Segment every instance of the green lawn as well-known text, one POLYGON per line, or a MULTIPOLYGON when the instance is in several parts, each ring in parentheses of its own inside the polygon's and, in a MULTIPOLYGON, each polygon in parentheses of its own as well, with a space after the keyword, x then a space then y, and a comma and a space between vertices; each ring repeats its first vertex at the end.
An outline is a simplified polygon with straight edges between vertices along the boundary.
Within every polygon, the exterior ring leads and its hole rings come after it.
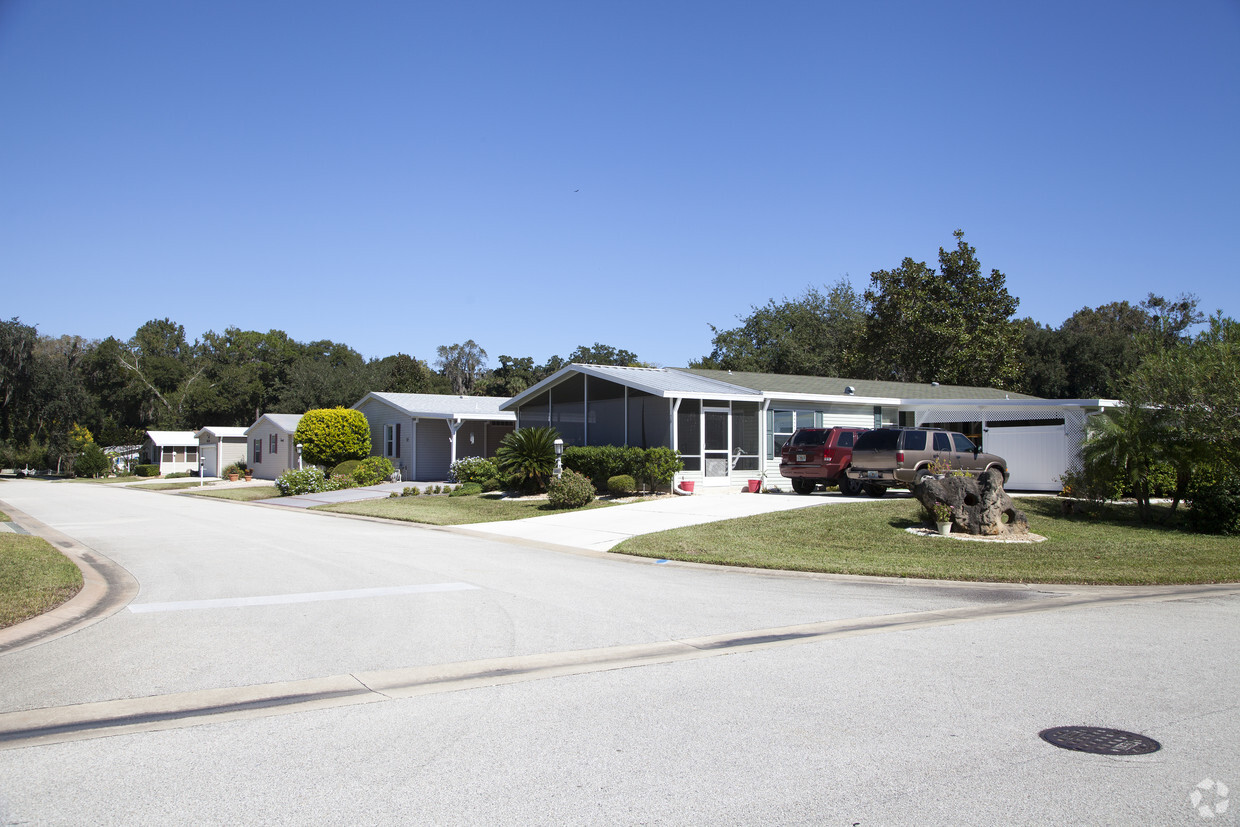
MULTIPOLYGON (((460 525, 473 523, 521 519, 559 513, 565 510, 552 508, 545 500, 523 500, 503 499, 498 493, 472 496, 454 497, 439 495, 380 499, 314 507, 318 510, 377 517, 436 525, 460 525)), ((595 501, 584 509, 612 506, 611 502, 595 501)))
POLYGON ((200 491, 191 491, 190 493, 197 494, 202 496, 239 501, 249 501, 274 498, 280 496, 279 490, 273 485, 249 485, 245 487, 236 487, 213 489, 209 486, 200 491))
POLYGON ((162 491, 179 490, 194 488, 203 488, 204 490, 208 487, 201 484, 196 478, 192 480, 182 480, 159 483, 152 483, 136 487, 142 490, 158 490, 162 491))
POLYGON ((1054 498, 1016 498, 1017 507, 1027 513, 1032 531, 1049 539, 1039 544, 984 543, 911 535, 903 529, 921 524, 920 505, 907 499, 819 507, 719 522, 636 537, 614 548, 615 552, 649 557, 751 567, 848 574, 984 581, 1100 584, 1154 584, 1240 582, 1240 543, 1234 538, 1193 534, 1173 528, 1137 524, 1133 507, 1118 505, 1104 508, 1097 516, 1063 516, 1061 502, 1054 498))
POLYGON ((0 522, 8 522, 12 520, 8 515, 1 511, 0 512, 0 522))
POLYGON ((26 535, 2 533, 0 537, 0 629, 51 610, 74 596, 82 588, 82 577, 79 568, 43 539, 26 535))

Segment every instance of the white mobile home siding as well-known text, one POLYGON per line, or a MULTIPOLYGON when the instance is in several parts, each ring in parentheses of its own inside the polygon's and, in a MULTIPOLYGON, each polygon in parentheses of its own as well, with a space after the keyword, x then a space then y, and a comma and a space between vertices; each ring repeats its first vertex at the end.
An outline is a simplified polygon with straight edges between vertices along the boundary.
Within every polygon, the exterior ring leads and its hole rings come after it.
POLYGON ((409 480, 418 479, 417 475, 414 433, 419 429, 410 416, 377 399, 370 399, 358 408, 366 418, 371 432, 371 456, 385 456, 384 430, 387 425, 400 425, 400 435, 399 456, 388 456, 394 467, 400 470, 402 479, 409 480))
POLYGON ((293 436, 273 423, 264 420, 249 430, 245 459, 255 478, 273 480, 287 470, 296 468, 296 451, 293 436), (254 444, 256 440, 261 440, 261 459, 256 461, 257 456, 254 444), (270 451, 271 442, 270 438, 274 434, 277 438, 278 449, 274 452, 270 451))

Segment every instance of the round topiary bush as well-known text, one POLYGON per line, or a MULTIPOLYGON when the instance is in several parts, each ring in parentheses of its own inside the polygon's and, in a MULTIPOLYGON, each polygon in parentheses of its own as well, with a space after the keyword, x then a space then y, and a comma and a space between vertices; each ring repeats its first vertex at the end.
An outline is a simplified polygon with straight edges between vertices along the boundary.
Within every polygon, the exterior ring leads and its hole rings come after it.
POLYGON ((344 462, 340 463, 331 470, 331 477, 348 477, 352 475, 354 471, 360 464, 361 460, 347 460, 344 462))
POLYGON ((369 425, 365 417, 360 411, 338 407, 333 409, 316 409, 308 411, 301 417, 294 435, 295 442, 303 446, 303 457, 307 462, 332 468, 348 459, 361 460, 368 456, 371 450, 371 435, 369 425))
POLYGON ((352 481, 357 485, 362 486, 376 485, 387 480, 395 472, 391 461, 384 457, 371 456, 359 462, 351 474, 352 481))
POLYGON ((610 494, 617 496, 627 496, 633 494, 638 489, 634 477, 627 475, 617 475, 610 477, 607 481, 607 489, 610 494))
POLYGON ((549 504, 556 508, 579 508, 593 501, 596 495, 594 487, 588 478, 583 475, 571 470, 565 470, 559 478, 553 477, 548 481, 547 490, 549 504))

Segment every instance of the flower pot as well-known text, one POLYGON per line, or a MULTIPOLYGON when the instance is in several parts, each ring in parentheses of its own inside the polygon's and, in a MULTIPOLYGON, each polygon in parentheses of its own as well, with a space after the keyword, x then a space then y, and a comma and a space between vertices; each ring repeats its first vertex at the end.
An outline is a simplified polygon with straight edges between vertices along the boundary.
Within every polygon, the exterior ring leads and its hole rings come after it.
POLYGON ((952 524, 949 520, 948 522, 942 522, 936 523, 936 527, 939 534, 945 536, 950 535, 952 524))
POLYGON ((239 478, 239 474, 235 473, 228 474, 228 478, 230 482, 236 482, 239 478))
POLYGON ((252 480, 252 472, 247 472, 245 475, 245 481, 247 481, 248 482, 252 480))
POLYGON ((753 479, 748 481, 748 489, 749 493, 759 493, 761 490, 761 480, 753 479))

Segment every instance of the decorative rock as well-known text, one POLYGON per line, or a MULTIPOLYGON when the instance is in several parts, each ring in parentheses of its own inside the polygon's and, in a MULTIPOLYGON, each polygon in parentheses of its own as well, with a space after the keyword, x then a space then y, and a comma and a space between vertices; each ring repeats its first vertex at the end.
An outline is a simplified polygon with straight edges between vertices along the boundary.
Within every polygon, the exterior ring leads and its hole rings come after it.
POLYGON ((1029 534, 1027 516, 1016 508, 1002 486, 1002 473, 993 469, 978 477, 972 476, 925 477, 912 488, 912 495, 929 510, 937 501, 952 508, 954 530, 976 535, 1029 534))

